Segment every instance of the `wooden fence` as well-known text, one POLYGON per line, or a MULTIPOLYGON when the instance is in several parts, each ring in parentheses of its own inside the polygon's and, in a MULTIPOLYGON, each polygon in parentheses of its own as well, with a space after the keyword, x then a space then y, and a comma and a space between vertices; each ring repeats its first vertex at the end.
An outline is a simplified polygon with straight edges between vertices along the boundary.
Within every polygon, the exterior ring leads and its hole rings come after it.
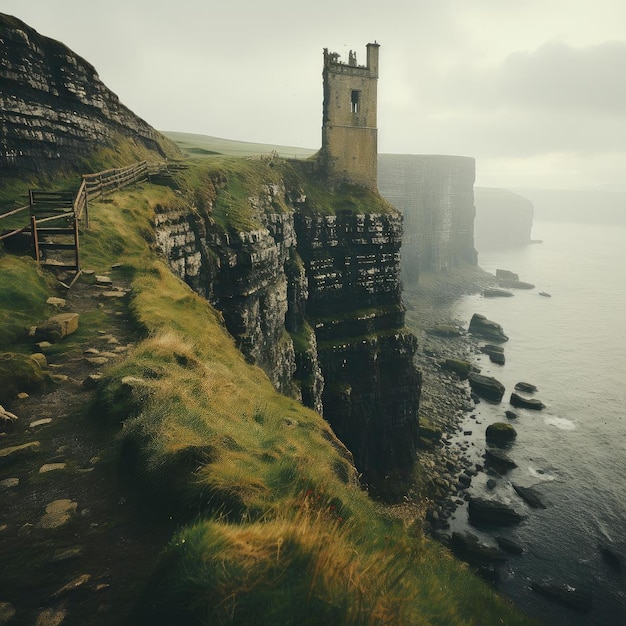
POLYGON ((150 163, 144 161, 124 167, 106 170, 98 173, 82 175, 80 185, 76 193, 68 192, 29 190, 29 204, 0 214, 0 228, 4 219, 29 211, 30 219, 29 223, 0 235, 0 241, 21 233, 32 234, 35 258, 39 264, 44 264, 42 251, 46 249, 74 250, 74 259, 70 267, 76 271, 75 280, 81 272, 80 267, 78 233, 78 223, 82 221, 85 228, 89 228, 89 202, 112 192, 145 180, 150 180, 150 176, 168 172, 168 163, 150 163), (72 234, 72 243, 65 242, 41 241, 41 234, 49 236, 54 235, 72 234), (66 222, 59 227, 59 221, 66 222), (47 227, 41 227, 45 222, 47 227))

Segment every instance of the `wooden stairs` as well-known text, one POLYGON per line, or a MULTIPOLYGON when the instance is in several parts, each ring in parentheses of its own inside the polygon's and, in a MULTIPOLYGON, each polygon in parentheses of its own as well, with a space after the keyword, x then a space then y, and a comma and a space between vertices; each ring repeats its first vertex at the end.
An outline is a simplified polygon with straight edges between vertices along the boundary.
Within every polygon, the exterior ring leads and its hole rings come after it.
POLYGON ((79 243, 78 220, 74 206, 75 193, 69 192, 58 192, 29 190, 30 226, 25 232, 31 234, 34 248, 35 258, 40 265, 53 270, 73 271, 73 276, 68 284, 64 283, 67 288, 71 287, 81 273, 79 243))

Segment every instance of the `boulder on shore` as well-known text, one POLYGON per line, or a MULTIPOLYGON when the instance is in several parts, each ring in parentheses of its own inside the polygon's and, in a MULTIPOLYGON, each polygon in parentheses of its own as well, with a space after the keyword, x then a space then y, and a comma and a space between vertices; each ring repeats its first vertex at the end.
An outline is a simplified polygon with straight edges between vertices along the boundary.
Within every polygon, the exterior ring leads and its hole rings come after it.
POLYGON ((487 298, 500 297, 511 297, 515 295, 512 292, 504 289, 494 288, 485 288, 482 292, 483 297, 487 298))
POLYGON ((510 506, 500 501, 481 498, 475 498, 471 497, 469 501, 468 510, 470 523, 477 525, 491 525, 496 526, 511 525, 519 523, 525 518, 510 506))
POLYGON ((523 289, 530 290, 535 288, 535 285, 533 284, 518 280, 499 280, 498 283, 501 288, 512 289, 523 289))
POLYGON ((512 483, 512 487, 521 498, 532 508, 538 508, 545 509, 546 507, 541 500, 539 496, 533 489, 512 483))
POLYGON ((452 533, 451 542, 451 547, 455 555, 471 565, 482 565, 486 563, 498 563, 507 561, 507 554, 498 548, 487 545, 481 542, 477 536, 469 532, 455 532, 452 533))
POLYGON ((468 379, 471 388, 476 394, 489 400, 500 402, 503 396, 505 389, 504 385, 499 381, 493 377, 487 376, 473 372, 468 373, 468 379))
POLYGON ((515 281, 519 280, 519 275, 516 273, 508 270, 502 269, 496 269, 496 278, 500 279, 509 280, 513 280, 515 281))
POLYGON ((505 361, 504 349, 500 346, 495 345, 491 344, 487 344, 479 348, 481 352, 488 355, 491 361, 492 362, 497 364, 504 365, 505 361))
POLYGON ((531 383, 520 381, 520 382, 516 383, 514 389, 515 387, 515 390, 521 391, 525 393, 534 393, 537 391, 537 387, 531 383))
POLYGON ((547 579, 542 582, 532 582, 531 589, 551 599, 556 600, 573 609, 584 612, 588 612, 592 607, 592 596, 590 591, 577 588, 568 584, 556 581, 551 579, 547 579))
POLYGON ((510 404, 516 407, 520 408, 524 408, 532 410, 541 410, 546 407, 540 400, 533 398, 525 398, 513 392, 510 398, 510 404))
POLYGON ((503 342, 508 341, 508 336, 505 335, 501 325, 491 320, 487 319, 483 314, 475 313, 472 317, 468 328, 468 332, 496 342, 503 342))
POLYGON ((503 473, 509 470, 517 467, 517 464, 505 453, 500 450, 494 449, 487 449, 485 452, 485 458, 487 463, 495 468, 499 473, 503 473))
POLYGON ((513 426, 508 423, 502 422, 497 422, 489 425, 486 430, 486 436, 487 440, 491 441, 497 445, 507 444, 516 439, 517 433, 513 426))

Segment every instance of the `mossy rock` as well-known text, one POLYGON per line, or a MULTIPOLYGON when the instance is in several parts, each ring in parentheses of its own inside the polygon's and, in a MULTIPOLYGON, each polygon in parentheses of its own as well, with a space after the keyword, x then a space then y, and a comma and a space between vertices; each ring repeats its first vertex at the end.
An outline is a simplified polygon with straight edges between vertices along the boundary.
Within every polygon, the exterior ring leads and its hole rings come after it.
POLYGON ((507 443, 515 439, 517 435, 516 431, 512 425, 504 422, 497 422, 488 426, 486 430, 486 438, 495 442, 500 442, 507 443))
POLYGON ((460 378, 465 379, 468 375, 471 370, 471 365, 468 361, 460 359, 446 359, 442 364, 442 368, 449 371, 455 372, 460 378))
POLYGON ((24 391, 29 393, 38 389, 50 383, 50 378, 48 374, 44 372, 38 362, 29 355, 20 354, 8 352, 0 353, 0 403, 8 403, 15 399, 17 394, 24 391))

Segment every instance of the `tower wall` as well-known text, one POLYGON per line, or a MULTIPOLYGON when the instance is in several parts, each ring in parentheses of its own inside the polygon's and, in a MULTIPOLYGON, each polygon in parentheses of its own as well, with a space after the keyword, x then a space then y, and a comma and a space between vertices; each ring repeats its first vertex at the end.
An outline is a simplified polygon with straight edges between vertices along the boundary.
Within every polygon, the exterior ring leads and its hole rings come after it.
POLYGON ((377 187, 377 113, 378 44, 367 44, 367 65, 363 66, 357 65, 355 53, 350 52, 348 63, 340 62, 338 54, 324 50, 324 68, 323 73, 324 93, 322 139, 322 163, 326 173, 333 180, 350 182, 374 189, 377 187))

